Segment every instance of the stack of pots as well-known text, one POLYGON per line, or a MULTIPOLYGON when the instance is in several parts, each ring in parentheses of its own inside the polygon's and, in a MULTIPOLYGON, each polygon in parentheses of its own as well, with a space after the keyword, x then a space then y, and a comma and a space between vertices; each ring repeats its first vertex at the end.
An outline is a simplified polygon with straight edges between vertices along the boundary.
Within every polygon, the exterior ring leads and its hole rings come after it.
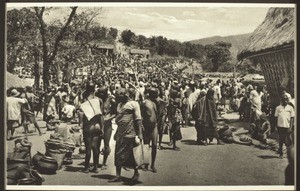
POLYGON ((47 156, 39 152, 36 152, 38 153, 34 155, 32 159, 32 163, 35 168, 36 169, 40 172, 44 174, 55 174, 58 168, 59 168, 58 163, 54 158, 47 156))

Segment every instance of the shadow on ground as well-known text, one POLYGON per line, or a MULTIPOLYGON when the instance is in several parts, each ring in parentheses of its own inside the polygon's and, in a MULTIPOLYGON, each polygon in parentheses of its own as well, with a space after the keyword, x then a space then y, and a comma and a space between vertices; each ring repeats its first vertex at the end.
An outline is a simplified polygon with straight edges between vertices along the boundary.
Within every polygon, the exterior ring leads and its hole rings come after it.
POLYGON ((83 170, 83 167, 68 166, 67 166, 65 166, 64 171, 73 172, 78 172, 83 170))
MULTIPOLYGON (((124 182, 121 184, 125 185, 129 185, 131 186, 139 184, 143 183, 141 181, 137 181, 133 182, 132 183, 131 178, 123 177, 121 177, 122 182, 124 182)), ((93 175, 90 177, 97 178, 106 180, 110 180, 116 177, 114 175, 106 174, 100 174, 98 175, 93 175)))
POLYGON ((278 158, 278 156, 270 155, 260 155, 257 157, 264 159, 269 159, 278 158))
POLYGON ((188 145, 200 145, 198 144, 197 143, 195 140, 182 140, 181 142, 188 145))

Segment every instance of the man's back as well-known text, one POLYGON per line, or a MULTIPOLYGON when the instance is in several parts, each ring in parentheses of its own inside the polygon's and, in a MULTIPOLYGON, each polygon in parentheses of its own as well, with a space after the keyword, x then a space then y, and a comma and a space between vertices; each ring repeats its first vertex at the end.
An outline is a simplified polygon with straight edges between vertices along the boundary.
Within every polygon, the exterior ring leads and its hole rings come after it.
POLYGON ((157 108, 155 103, 148 99, 147 98, 143 104, 142 108, 142 112, 143 122, 144 126, 154 126, 157 122, 157 108))
POLYGON ((6 101, 7 103, 7 119, 10 120, 19 120, 21 113, 21 105, 26 103, 26 100, 20 98, 12 97, 7 97, 6 101))

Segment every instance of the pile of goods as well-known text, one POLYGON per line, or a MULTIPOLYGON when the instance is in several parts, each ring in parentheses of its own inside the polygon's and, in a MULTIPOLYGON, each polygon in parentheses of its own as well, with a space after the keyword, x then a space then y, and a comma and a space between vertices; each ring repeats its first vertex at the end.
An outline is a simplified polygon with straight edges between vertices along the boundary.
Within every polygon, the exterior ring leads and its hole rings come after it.
MULTIPOLYGON (((76 142, 81 142, 74 138, 74 133, 70 126, 71 125, 63 125, 59 123, 55 123, 54 133, 50 135, 50 139, 45 142, 46 151, 45 155, 39 152, 33 156, 33 164, 38 171, 42 173, 51 174, 55 174, 57 170, 61 169, 63 165, 69 165, 73 163, 72 159, 72 155, 76 147, 76 142)), ((81 138, 81 136, 76 134, 77 137, 81 138)))
POLYGON ((9 153, 8 152, 7 163, 7 184, 10 185, 41 185, 44 180, 43 176, 37 171, 33 169, 31 161, 31 149, 32 143, 28 141, 27 137, 23 139, 19 139, 15 140, 15 147, 13 152, 9 153))
POLYGON ((233 143, 234 141, 233 137, 233 133, 232 132, 236 130, 234 127, 231 127, 223 121, 219 121, 217 125, 218 132, 220 140, 221 140, 225 143, 233 143))

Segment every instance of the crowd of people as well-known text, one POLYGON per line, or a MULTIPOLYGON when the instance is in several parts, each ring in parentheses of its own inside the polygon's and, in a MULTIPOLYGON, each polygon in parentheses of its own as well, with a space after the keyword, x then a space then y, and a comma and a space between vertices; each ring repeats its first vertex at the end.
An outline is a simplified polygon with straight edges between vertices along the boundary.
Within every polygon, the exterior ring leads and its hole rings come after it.
MULTIPOLYGON (((195 139, 199 145, 209 145, 215 137, 218 144, 223 144, 219 138, 217 124, 223 112, 238 112, 241 120, 249 122, 249 131, 252 137, 258 139, 264 143, 272 131, 278 130, 279 136, 279 154, 282 158, 282 144, 290 145, 294 140, 288 139, 293 131, 294 125, 294 97, 282 89, 282 101, 273 114, 270 108, 268 93, 265 86, 260 85, 246 84, 239 80, 233 79, 225 80, 196 79, 191 76, 182 76, 178 70, 167 61, 157 62, 153 64, 137 60, 131 61, 122 57, 117 57, 109 69, 101 68, 100 75, 89 77, 80 84, 70 83, 65 83, 58 86, 54 85, 47 87, 45 91, 33 89, 32 87, 20 88, 11 88, 7 90, 7 139, 11 139, 14 134, 14 127, 16 123, 22 124, 27 135, 29 123, 33 123, 41 136, 42 134, 35 118, 41 112, 43 116, 43 120, 49 123, 54 120, 59 120, 65 122, 77 121, 83 131, 83 138, 86 149, 85 158, 85 165, 83 172, 98 172, 98 168, 101 142, 103 140, 104 146, 102 151, 104 155, 102 167, 105 168, 111 149, 109 143, 112 136, 112 124, 114 120, 118 128, 112 138, 116 141, 115 154, 116 177, 109 182, 116 182, 121 181, 121 167, 134 168, 134 174, 131 181, 136 181, 140 178, 133 154, 133 148, 142 143, 151 145, 151 159, 150 168, 152 172, 157 172, 155 161, 158 149, 163 149, 162 140, 164 134, 168 134, 169 141, 168 146, 172 146, 174 151, 181 151, 176 142, 182 139, 181 128, 187 126, 194 125, 196 130, 195 139), (269 121, 272 116, 276 117, 275 129, 269 121), (91 155, 93 151, 93 167, 90 168, 89 163, 91 155), (132 73, 124 73, 126 67, 132 68, 132 73)), ((149 168, 147 163, 143 168, 149 168)))

